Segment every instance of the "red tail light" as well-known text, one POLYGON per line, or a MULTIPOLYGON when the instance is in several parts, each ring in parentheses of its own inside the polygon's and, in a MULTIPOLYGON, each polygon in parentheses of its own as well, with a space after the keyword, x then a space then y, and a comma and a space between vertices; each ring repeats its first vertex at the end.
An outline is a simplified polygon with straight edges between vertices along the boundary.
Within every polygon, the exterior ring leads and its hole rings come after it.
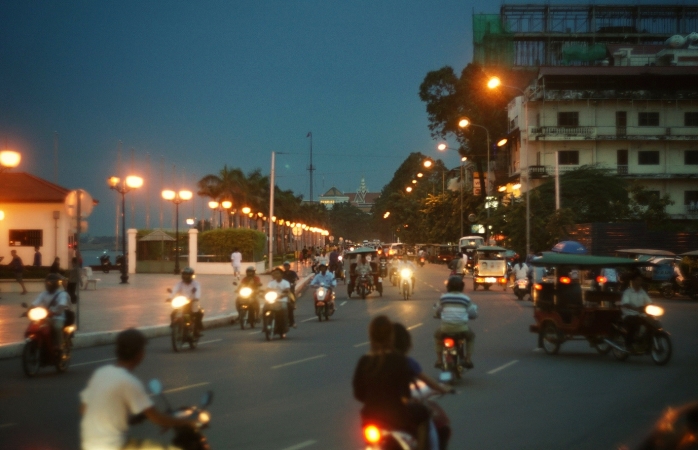
POLYGON ((559 278, 559 282, 563 284, 569 284, 571 283, 571 279, 568 277, 564 276, 559 278))
POLYGON ((367 443, 376 444, 380 442, 381 436, 381 432, 376 426, 372 425, 367 425, 364 429, 364 437, 367 443))
POLYGON ((535 290, 541 290, 543 289, 543 285, 541 284, 536 283, 534 286, 535 290))
POLYGON ((602 284, 606 283, 608 281, 606 277, 602 276, 598 276, 596 279, 597 283, 602 284))
POLYGON ((444 341, 444 346, 447 348, 453 348, 455 344, 455 343, 454 339, 450 338, 445 338, 444 341))

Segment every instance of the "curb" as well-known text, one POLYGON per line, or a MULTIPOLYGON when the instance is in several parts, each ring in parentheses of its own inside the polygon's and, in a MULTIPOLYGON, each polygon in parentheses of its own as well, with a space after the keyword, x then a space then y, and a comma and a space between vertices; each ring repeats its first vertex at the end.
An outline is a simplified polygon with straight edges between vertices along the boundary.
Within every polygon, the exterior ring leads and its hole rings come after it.
MULTIPOLYGON (((116 337, 121 330, 113 330, 109 331, 105 331, 85 333, 77 333, 73 341, 73 349, 86 348, 105 345, 109 345, 115 343, 116 337)), ((237 312, 230 313, 203 319, 205 329, 217 328, 230 324, 236 320, 238 316, 237 312)), ((25 342, 18 342, 0 345, 0 360, 14 358, 20 356, 25 342)), ((142 327, 137 328, 145 334, 148 339, 170 335, 170 324, 142 327)), ((302 292, 307 286, 314 275, 310 275, 300 280, 296 287, 298 293, 302 292)))

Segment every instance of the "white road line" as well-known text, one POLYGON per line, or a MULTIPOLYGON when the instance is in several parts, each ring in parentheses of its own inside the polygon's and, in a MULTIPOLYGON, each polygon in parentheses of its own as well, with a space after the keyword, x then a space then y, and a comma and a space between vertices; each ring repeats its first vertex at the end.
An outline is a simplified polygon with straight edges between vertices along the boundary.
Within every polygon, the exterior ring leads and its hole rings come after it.
POLYGON ((190 389, 198 387, 205 386, 211 384, 210 382, 201 382, 203 383, 198 383, 194 384, 171 389, 163 391, 164 394, 172 393, 190 389))
POLYGON ((7 423, 3 424, 0 424, 0 429, 12 427, 17 425, 17 423, 7 423))
POLYGON ((368 345, 370 343, 368 342, 369 341, 358 344, 357 344, 352 347, 356 348, 368 345))
POLYGON ((301 321, 302 322, 306 322, 310 321, 315 320, 318 318, 316 317, 312 317, 301 321))
POLYGON ((509 367, 519 362, 519 360, 514 360, 507 363, 488 372, 486 373, 491 375, 496 373, 509 367))
POLYGON ((261 331, 254 331, 252 332, 248 333, 250 334, 258 334, 263 332, 261 331))
POLYGON ((70 364, 71 367, 81 366, 86 365, 97 364, 99 363, 113 361, 117 359, 115 358, 106 358, 108 359, 103 359, 94 361, 79 363, 74 364, 70 364))
POLYGON ((347 302, 348 301, 345 301, 341 303, 340 306, 344 306, 347 302))
POLYGON ((423 323, 420 323, 413 325, 407 328, 407 330, 412 330, 419 327, 423 325, 423 323))
POLYGON ((223 340, 224 339, 215 339, 213 340, 203 341, 198 343, 198 345, 200 345, 212 343, 219 342, 223 340))
POLYGON ((299 360, 270 367, 273 369, 277 369, 297 364, 322 358, 326 357, 328 355, 322 354, 321 355, 317 355, 312 357, 306 358, 299 360))
POLYGON ((287 447, 282 450, 299 450, 308 447, 317 443, 317 441, 313 440, 309 440, 289 447, 287 447))

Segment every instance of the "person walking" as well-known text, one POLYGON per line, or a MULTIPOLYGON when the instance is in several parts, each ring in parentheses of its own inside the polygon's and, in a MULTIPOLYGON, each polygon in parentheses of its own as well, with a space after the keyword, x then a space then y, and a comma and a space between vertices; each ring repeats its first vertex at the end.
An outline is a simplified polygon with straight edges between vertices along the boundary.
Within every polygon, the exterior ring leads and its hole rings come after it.
POLYGON ((55 257, 54 261, 50 267, 49 269, 49 273, 60 273, 60 259, 59 257, 55 257))
POLYGON ((67 289, 66 289, 71 299, 71 303, 76 304, 77 302, 77 287, 80 280, 81 269, 79 265, 77 257, 73 257, 71 262, 71 266, 68 272, 67 289))
POLYGON ((231 256, 231 263, 233 267, 234 272, 234 276, 239 280, 240 279, 241 271, 242 259, 242 255, 238 248, 235 248, 231 256))
POLYGON ((35 246, 35 251, 32 265, 35 267, 40 267, 42 264, 42 255, 40 251, 40 247, 39 246, 35 246))
POLYGON ((23 282, 23 277, 24 265, 21 258, 18 255, 16 250, 11 250, 12 260, 8 265, 14 273, 16 281, 19 283, 22 288, 21 295, 26 295, 28 291, 27 291, 25 286, 23 282))

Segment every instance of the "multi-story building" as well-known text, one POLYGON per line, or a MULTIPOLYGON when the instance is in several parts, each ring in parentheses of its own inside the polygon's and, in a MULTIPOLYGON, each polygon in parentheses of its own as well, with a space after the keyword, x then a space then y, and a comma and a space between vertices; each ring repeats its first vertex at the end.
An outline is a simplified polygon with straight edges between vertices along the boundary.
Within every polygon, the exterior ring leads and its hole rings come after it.
MULTIPOLYGON (((665 48, 657 48, 657 61, 668 65, 617 65, 540 67, 536 80, 525 90, 526 95, 510 101, 508 111, 510 131, 515 138, 508 155, 508 183, 520 183, 524 192, 528 185, 533 189, 555 173, 556 159, 561 173, 591 163, 614 170, 618 175, 637 181, 660 196, 668 194, 675 203, 666 210, 674 219, 698 219, 698 49, 680 49, 681 60, 668 56, 665 48)), ((616 54, 623 50, 613 49, 616 54)))

